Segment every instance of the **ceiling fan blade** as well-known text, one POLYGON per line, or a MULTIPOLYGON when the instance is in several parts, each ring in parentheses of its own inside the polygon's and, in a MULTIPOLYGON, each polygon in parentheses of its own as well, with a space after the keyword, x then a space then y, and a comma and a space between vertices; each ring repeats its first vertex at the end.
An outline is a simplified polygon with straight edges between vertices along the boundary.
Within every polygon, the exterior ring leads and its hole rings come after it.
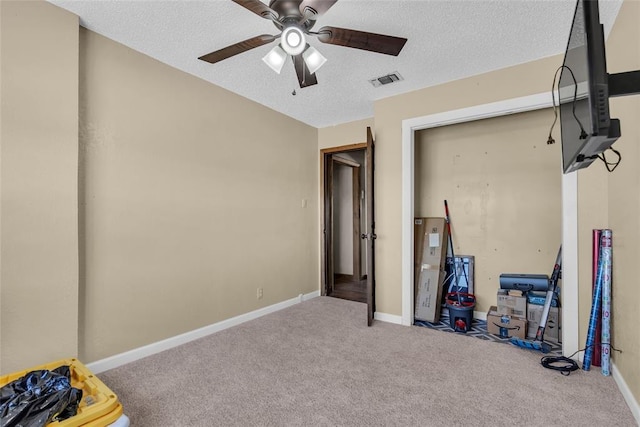
POLYGON ((266 19, 277 19, 279 15, 275 11, 259 0, 232 0, 232 1, 254 13, 266 19))
POLYGON ((317 80, 315 74, 311 74, 303 59, 302 54, 293 56, 293 60, 294 64, 300 87, 303 88, 317 84, 317 80))
POLYGON ((302 0, 299 6, 299 9, 302 14, 305 15, 305 10, 308 14, 315 15, 322 15, 334 5, 338 0, 302 0))
POLYGON ((354 30, 327 26, 321 28, 318 32, 318 40, 324 43, 343 46, 396 56, 398 55, 406 43, 407 39, 403 38, 354 30))
POLYGON ((252 49, 269 43, 275 40, 278 36, 264 34, 243 41, 202 56, 197 59, 199 59, 211 63, 216 63, 225 59, 252 49))

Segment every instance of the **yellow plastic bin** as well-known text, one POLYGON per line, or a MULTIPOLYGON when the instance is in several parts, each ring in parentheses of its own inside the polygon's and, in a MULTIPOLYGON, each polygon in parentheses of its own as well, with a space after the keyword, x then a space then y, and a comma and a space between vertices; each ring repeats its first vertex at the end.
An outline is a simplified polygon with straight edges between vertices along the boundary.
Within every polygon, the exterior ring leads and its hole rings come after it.
POLYGON ((123 414, 123 409, 116 395, 97 377, 79 361, 75 358, 65 359, 2 376, 0 376, 0 387, 20 378, 32 371, 41 370, 52 370, 64 365, 70 366, 71 386, 82 390, 82 398, 76 415, 63 421, 50 423, 46 426, 56 427, 99 426, 107 426, 122 418, 126 418, 123 414))

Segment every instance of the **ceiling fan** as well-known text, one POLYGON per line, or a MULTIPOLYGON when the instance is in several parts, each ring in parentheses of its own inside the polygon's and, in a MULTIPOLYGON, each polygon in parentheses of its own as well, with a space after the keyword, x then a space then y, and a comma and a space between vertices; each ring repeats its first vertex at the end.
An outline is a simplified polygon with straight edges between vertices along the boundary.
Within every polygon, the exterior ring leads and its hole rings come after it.
POLYGON ((275 35, 263 34, 234 44, 197 58, 212 64, 280 39, 280 43, 271 50, 262 60, 275 71, 280 72, 288 56, 292 56, 294 65, 300 86, 302 88, 317 84, 315 73, 326 60, 319 51, 306 42, 307 36, 315 36, 320 42, 370 51, 389 55, 398 56, 408 39, 398 37, 328 26, 324 26, 316 32, 311 31, 318 17, 331 8, 338 0, 271 0, 268 6, 259 0, 231 0, 239 5, 259 16, 272 21, 281 32, 275 35))

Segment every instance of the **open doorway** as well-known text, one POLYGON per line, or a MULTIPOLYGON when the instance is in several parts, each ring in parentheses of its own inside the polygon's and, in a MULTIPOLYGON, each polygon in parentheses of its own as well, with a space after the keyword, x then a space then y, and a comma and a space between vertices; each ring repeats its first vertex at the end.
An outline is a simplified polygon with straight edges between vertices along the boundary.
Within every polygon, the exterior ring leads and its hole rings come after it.
POLYGON ((366 240, 362 238, 367 222, 365 205, 366 187, 366 168, 365 164, 366 144, 356 144, 348 146, 322 150, 323 192, 324 209, 323 214, 323 285, 322 294, 329 296, 365 303, 367 302, 367 273, 366 240))

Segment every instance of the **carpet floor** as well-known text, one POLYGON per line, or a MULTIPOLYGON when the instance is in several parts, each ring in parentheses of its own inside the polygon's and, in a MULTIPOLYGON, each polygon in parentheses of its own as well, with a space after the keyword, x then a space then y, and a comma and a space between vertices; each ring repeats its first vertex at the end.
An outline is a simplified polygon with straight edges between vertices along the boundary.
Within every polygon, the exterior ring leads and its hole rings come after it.
POLYGON ((519 348, 415 326, 408 327, 377 321, 370 327, 366 327, 366 304, 327 297, 318 297, 174 348, 99 374, 100 378, 117 394, 133 427, 162 426, 553 426, 600 425, 635 426, 636 421, 612 378, 602 376, 596 368, 589 372, 577 371, 568 376, 541 367, 539 354, 519 348))

